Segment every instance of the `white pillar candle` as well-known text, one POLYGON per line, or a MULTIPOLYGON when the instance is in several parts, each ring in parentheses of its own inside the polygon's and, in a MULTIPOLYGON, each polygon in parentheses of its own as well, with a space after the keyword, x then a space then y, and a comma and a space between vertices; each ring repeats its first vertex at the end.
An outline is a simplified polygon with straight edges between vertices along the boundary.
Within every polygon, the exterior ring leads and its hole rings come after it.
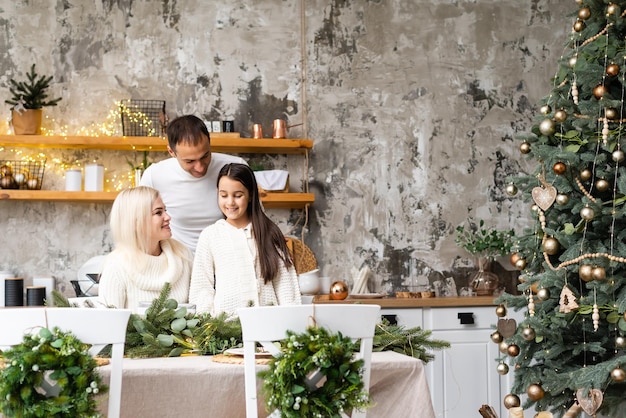
POLYGON ((85 166, 85 180, 84 191, 103 191, 104 187, 104 166, 97 164, 89 164, 85 166))
POLYGON ((82 191, 82 173, 80 169, 68 169, 65 173, 65 181, 66 179, 65 188, 66 191, 82 191))

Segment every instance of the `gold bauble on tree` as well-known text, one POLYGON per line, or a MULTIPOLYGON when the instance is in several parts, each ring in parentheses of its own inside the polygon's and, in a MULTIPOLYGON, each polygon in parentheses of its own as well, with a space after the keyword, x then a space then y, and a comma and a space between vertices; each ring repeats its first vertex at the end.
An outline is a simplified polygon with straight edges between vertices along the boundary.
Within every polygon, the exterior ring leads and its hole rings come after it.
POLYGON ((505 363, 502 362, 498 364, 496 368, 497 373, 501 375, 505 375, 507 374, 509 370, 509 366, 505 363))
POLYGON ((508 354, 513 357, 515 357, 519 355, 520 351, 520 349, 518 345, 514 344, 510 344, 507 348, 507 354, 508 354))
POLYGON ((333 282, 330 288, 329 298, 332 300, 343 300, 347 298, 349 291, 348 285, 342 281, 333 282))
POLYGON ((591 170, 587 169, 583 169, 580 173, 580 179, 583 181, 587 181, 591 179, 592 175, 592 174, 591 170))
POLYGON ((523 154, 527 154, 531 151, 531 147, 529 142, 524 141, 520 146, 519 148, 521 153, 523 154))
POLYGON ((607 191, 608 190, 610 186, 609 182, 605 179, 599 179, 595 182, 595 186, 598 191, 603 192, 607 191))
POLYGON ((562 175, 566 172, 567 168, 566 164, 562 162, 558 162, 553 165, 553 172, 558 175, 562 175))
POLYGON ((539 130, 542 134, 546 136, 550 136, 554 134, 555 132, 555 122, 551 119, 545 119, 539 123, 539 130))
POLYGON ((605 117, 606 115, 607 119, 612 120, 616 119, 618 116, 617 110, 614 108, 610 107, 605 109, 605 117))
POLYGON ((555 198, 556 203, 560 205, 564 205, 568 203, 569 201, 569 195, 565 194, 557 194, 556 199, 555 198))
POLYGON ((490 336, 492 341, 497 344, 500 344, 503 340, 504 339, 502 335, 499 331, 495 331, 490 336))
POLYGON ((508 349, 509 345, 506 341, 503 340, 503 341, 499 343, 499 351, 504 354, 506 354, 508 353, 508 349))
POLYGON ((607 5, 607 10, 606 12, 607 16, 611 16, 615 15, 618 11, 619 10, 617 5, 614 3, 609 3, 608 7, 607 5))
POLYGON ((620 335, 618 335, 615 340, 615 344, 617 348, 625 348, 626 346, 626 339, 624 336, 620 335))
POLYGON ((599 100, 600 99, 606 94, 607 90, 605 86, 601 84, 600 84, 593 88, 593 96, 597 99, 599 100))
POLYGON ((529 399, 533 401, 538 401, 542 399, 544 397, 545 393, 543 388, 538 384, 531 384, 527 389, 527 394, 529 399))
POLYGON ((542 115, 547 115, 551 113, 552 109, 551 109, 550 105, 546 104, 542 106, 541 106, 539 110, 540 110, 540 113, 544 114, 542 115))
POLYGON ((507 394, 504 398, 503 403, 504 407, 508 409, 521 406, 520 405, 520 399, 517 395, 513 394, 507 394))
POLYGON ((618 163, 623 161, 625 157, 625 156, 624 152, 620 149, 618 150, 613 151, 611 156, 613 161, 618 163))
POLYGON ((578 18, 582 19, 583 20, 587 20, 591 15, 591 11, 589 7, 582 7, 578 12, 578 18))
POLYGON ((507 314, 507 307, 501 304, 496 307, 496 315, 499 317, 505 317, 507 314))
POLYGON ((573 27, 574 31, 579 32, 583 31, 585 29, 586 25, 583 20, 578 20, 574 23, 573 27))
POLYGON ((513 266, 515 266, 517 261, 520 259, 520 254, 518 253, 514 253, 510 255, 510 264, 513 266))
POLYGON ((521 257, 516 261, 515 266, 520 271, 525 269, 527 265, 527 261, 523 258, 521 257))
POLYGON ((548 289, 546 288, 542 288, 537 291, 537 297, 539 301, 544 301, 549 299, 550 297, 550 293, 548 289))
POLYGON ((582 219, 586 221, 590 221, 595 217, 595 212, 592 207, 586 206, 580 210, 580 215, 582 219))
POLYGON ((579 266, 579 276, 582 280, 587 282, 591 280, 592 280, 592 266, 587 264, 583 264, 579 266))
POLYGON ((554 115, 554 118, 556 122, 560 123, 564 122, 567 118, 568 114, 567 113, 564 109, 559 109, 561 110, 556 111, 554 115))
POLYGON ((527 341, 531 341, 535 339, 536 335, 535 331, 532 327, 528 326, 527 326, 523 328, 522 333, 522 337, 527 341))
POLYGON ((613 381, 618 382, 624 382, 625 379, 626 381, 626 373, 621 367, 617 367, 612 370, 610 374, 613 381))
POLYGON ((619 73, 620 69, 619 65, 615 64, 616 63, 612 63, 608 65, 606 69, 606 74, 611 77, 617 76, 619 73))
POLYGON ((511 183, 509 183, 505 188, 506 193, 510 196, 514 196, 517 194, 518 190, 518 189, 515 184, 511 183))
POLYGON ((593 267, 591 273, 591 277, 595 280, 604 280, 606 277, 606 272, 605 268, 600 266, 595 266, 597 267, 593 267))
POLYGON ((543 244, 543 251, 549 255, 554 255, 558 253, 560 249, 560 245, 558 240, 553 237, 550 237, 545 240, 543 244))

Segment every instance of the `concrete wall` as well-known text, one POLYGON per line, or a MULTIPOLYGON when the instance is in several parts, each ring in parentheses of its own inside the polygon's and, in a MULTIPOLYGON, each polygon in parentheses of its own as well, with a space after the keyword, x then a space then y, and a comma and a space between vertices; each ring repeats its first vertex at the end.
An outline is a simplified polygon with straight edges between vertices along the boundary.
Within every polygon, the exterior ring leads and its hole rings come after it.
MULTIPOLYGON (((307 180, 317 199, 305 218, 299 211, 277 210, 270 213, 284 231, 300 235, 304 223, 305 242, 313 249, 324 275, 350 281, 354 270, 367 266, 374 272, 374 290, 394 290, 452 276, 461 287, 474 260, 454 243, 454 229, 470 215, 487 219, 495 227, 521 229, 528 219, 528 204, 503 192, 504 178, 525 168, 515 135, 529 128, 538 100, 545 95, 573 20, 567 15, 576 5, 555 0, 406 1, 402 0, 262 1, 144 0, 3 0, 0 5, 0 99, 8 99, 8 79, 22 76, 35 61, 40 72, 54 76, 53 94, 64 97, 59 106, 46 109, 46 126, 51 133, 121 132, 114 102, 129 98, 166 100, 169 117, 191 112, 209 120, 232 119, 243 136, 250 136, 251 123, 262 123, 268 134, 274 118, 288 118, 290 137, 309 137, 316 141, 306 173, 297 157, 249 156, 269 167, 290 169, 292 190, 302 189, 302 180, 307 180)), ((71 295, 68 283, 88 258, 111 250, 107 224, 110 205, 1 201, 0 206, 0 270, 11 270, 24 277, 55 276, 61 289, 71 295)), ((64 168, 98 159, 107 169, 107 188, 128 186, 128 159, 141 158, 128 152, 84 150, 41 150, 0 147, 0 158, 17 159, 44 153, 48 161, 43 188, 62 189, 64 168)), ((2 103, 0 133, 8 132, 9 105, 2 103)), ((151 154, 150 160, 165 158, 164 154, 151 154)))

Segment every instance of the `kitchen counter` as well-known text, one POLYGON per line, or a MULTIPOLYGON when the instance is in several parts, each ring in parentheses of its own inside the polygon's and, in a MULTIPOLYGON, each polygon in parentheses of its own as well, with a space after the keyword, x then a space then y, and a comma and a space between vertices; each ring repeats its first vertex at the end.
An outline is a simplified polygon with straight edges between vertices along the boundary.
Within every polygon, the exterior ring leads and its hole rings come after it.
POLYGON ((349 295, 347 299, 341 300, 329 300, 328 295, 318 295, 313 298, 313 303, 327 304, 352 303, 374 304, 386 308, 411 308, 434 307, 455 307, 478 306, 496 306, 495 300, 498 296, 453 297, 408 298, 397 298, 393 297, 373 298, 362 298, 357 295, 349 295))

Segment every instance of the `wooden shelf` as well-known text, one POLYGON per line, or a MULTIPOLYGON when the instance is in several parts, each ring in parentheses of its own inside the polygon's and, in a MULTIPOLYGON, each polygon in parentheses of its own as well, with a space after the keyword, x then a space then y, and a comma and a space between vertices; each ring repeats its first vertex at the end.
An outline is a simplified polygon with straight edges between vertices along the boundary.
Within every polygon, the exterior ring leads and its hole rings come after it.
MULTIPOLYGON (((119 192, 74 192, 51 190, 22 190, 0 189, 0 200, 42 201, 66 202, 79 203, 112 203, 119 192)), ((284 209, 301 209, 308 205, 314 204, 314 194, 310 193, 261 193, 261 199, 265 208, 284 209)))
MULTIPOLYGON (((102 136, 98 137, 90 136, 53 136, 31 135, 0 135, 0 146, 8 146, 38 148, 63 148, 139 151, 167 151, 167 139, 159 137, 128 137, 102 136)), ((304 154, 312 149, 313 141, 309 139, 275 139, 265 138, 261 139, 241 138, 239 133, 211 133, 211 150, 215 152, 234 153, 259 153, 282 154, 304 154)))

